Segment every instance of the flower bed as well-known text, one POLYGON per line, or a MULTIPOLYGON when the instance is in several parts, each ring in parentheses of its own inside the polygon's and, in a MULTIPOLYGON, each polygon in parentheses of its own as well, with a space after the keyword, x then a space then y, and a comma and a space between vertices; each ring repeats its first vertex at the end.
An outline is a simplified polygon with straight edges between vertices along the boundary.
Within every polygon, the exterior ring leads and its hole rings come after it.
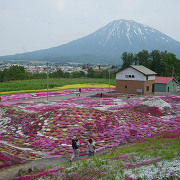
MULTIPOLYGON (((5 106, 1 106, 0 113, 0 141, 9 142, 20 148, 29 148, 42 153, 40 157, 68 157, 72 154, 71 140, 74 135, 78 136, 80 143, 80 155, 87 154, 87 139, 92 138, 96 143, 96 151, 99 151, 107 147, 115 147, 118 145, 136 141, 136 140, 159 133, 170 132, 173 130, 179 132, 180 124, 178 112, 179 112, 180 106, 176 104, 173 109, 162 109, 141 105, 146 99, 131 98, 131 99, 104 98, 92 99, 89 97, 85 98, 78 97, 69 99, 56 101, 47 103, 47 102, 16 104, 5 106), (167 115, 171 115, 171 117, 167 117, 167 115), (178 117, 172 117, 172 115, 176 116, 178 117)), ((8 153, 15 155, 13 148, 8 153)), ((6 148, 1 149, 6 151, 6 148)))

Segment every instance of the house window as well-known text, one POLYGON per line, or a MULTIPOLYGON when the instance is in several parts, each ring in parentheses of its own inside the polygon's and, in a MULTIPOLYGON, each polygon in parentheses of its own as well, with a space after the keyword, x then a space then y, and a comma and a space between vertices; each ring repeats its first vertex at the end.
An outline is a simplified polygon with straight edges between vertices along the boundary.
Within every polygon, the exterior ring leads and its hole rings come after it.
POLYGON ((146 91, 149 91, 149 86, 147 86, 146 89, 146 91))
POLYGON ((127 88, 127 85, 125 85, 125 88, 127 88))
POLYGON ((125 75, 125 78, 134 78, 136 76, 132 75, 125 75))

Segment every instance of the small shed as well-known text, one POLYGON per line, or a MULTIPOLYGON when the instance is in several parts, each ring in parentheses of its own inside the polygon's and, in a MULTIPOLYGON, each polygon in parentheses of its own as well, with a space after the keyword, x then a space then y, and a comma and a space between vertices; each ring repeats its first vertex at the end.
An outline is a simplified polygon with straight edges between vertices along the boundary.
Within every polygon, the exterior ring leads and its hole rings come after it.
POLYGON ((173 77, 155 77, 154 91, 157 92, 176 92, 178 87, 178 81, 173 77))

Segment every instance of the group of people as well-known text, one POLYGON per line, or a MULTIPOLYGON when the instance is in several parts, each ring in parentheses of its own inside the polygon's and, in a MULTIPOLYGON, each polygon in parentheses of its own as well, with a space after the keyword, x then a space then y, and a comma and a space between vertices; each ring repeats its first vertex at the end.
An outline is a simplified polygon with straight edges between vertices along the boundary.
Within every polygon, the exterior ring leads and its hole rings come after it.
MULTIPOLYGON (((70 161, 74 161, 73 160, 75 157, 76 155, 78 159, 79 157, 79 148, 78 150, 79 146, 79 142, 76 136, 73 136, 72 142, 73 154, 71 157, 70 161)), ((89 142, 87 147, 88 151, 88 156, 94 156, 95 150, 95 144, 94 144, 92 139, 89 139, 88 142, 89 142)))
POLYGON ((101 97, 101 99, 103 95, 101 91, 100 95, 98 92, 97 97, 101 97))
POLYGON ((81 90, 81 88, 79 88, 79 92, 76 92, 76 96, 80 96, 81 90))

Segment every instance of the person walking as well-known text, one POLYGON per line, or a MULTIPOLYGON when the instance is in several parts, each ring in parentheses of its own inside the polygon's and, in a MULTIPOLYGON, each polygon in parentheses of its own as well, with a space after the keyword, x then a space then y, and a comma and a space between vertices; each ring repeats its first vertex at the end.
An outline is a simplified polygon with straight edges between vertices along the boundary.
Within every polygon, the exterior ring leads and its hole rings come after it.
POLYGON ((73 154, 71 157, 70 161, 72 162, 72 161, 75 157, 76 155, 78 160, 79 158, 79 148, 78 150, 79 145, 78 138, 77 140, 76 136, 73 136, 72 142, 73 154), (77 142, 78 142, 78 143, 77 144, 77 142))
POLYGON ((94 156, 95 146, 93 143, 92 139, 87 140, 89 141, 88 146, 88 156, 94 156))

